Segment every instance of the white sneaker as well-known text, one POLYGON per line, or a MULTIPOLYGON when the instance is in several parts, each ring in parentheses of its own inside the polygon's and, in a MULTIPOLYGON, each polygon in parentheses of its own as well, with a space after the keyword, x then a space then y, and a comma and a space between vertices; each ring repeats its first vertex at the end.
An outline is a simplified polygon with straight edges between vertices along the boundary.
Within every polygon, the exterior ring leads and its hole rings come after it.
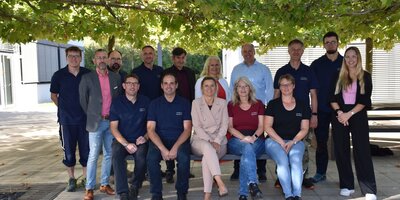
POLYGON ((346 196, 347 197, 354 193, 355 192, 354 189, 350 190, 346 188, 342 188, 344 189, 340 189, 340 195, 342 196, 346 196))
POLYGON ((377 198, 375 194, 367 193, 365 196, 365 200, 377 200, 377 198))

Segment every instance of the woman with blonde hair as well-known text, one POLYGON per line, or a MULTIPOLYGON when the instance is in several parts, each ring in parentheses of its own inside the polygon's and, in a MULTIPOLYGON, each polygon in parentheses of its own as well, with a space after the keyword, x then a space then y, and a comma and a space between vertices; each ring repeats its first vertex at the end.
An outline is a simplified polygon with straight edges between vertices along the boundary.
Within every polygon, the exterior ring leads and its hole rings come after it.
POLYGON ((204 189, 204 200, 210 200, 213 182, 214 179, 219 189, 219 196, 224 196, 228 194, 227 188, 221 178, 221 171, 219 163, 219 158, 226 154, 227 150, 227 140, 225 136, 228 128, 228 119, 227 102, 223 99, 219 98, 215 96, 217 85, 216 80, 212 77, 206 77, 201 81, 202 96, 194 100, 192 104, 192 109, 191 113, 192 117, 193 129, 194 130, 191 141, 192 153, 199 156, 202 156, 202 170, 204 189))
POLYGON ((367 110, 371 108, 372 78, 369 72, 363 71, 360 50, 356 47, 349 47, 345 52, 343 63, 336 84, 334 95, 331 100, 331 106, 335 111, 332 117, 332 127, 335 150, 336 162, 339 174, 340 188, 340 195, 345 196, 349 196, 354 193, 354 178, 352 169, 350 147, 350 132, 352 141, 355 167, 358 181, 362 192, 365 196, 365 200, 375 200, 377 191, 373 165, 370 151, 369 130, 367 110))
POLYGON ((228 101, 230 98, 230 92, 227 81, 223 78, 222 73, 221 67, 222 67, 220 58, 217 56, 209 56, 205 62, 204 65, 203 70, 200 75, 200 77, 197 81, 195 85, 195 98, 198 98, 202 96, 201 83, 204 78, 204 77, 209 76, 207 77, 212 77, 216 80, 217 86, 217 91, 216 93, 217 97, 224 99, 228 101))
POLYGON ((240 188, 239 189, 239 200, 247 200, 248 193, 254 198, 262 198, 262 194, 258 187, 256 159, 258 156, 264 152, 264 140, 262 139, 264 135, 263 126, 264 104, 255 97, 255 89, 247 77, 240 77, 235 81, 234 85, 232 101, 228 105, 229 123, 228 130, 233 137, 230 138, 228 142, 228 151, 232 154, 241 156, 240 162, 239 177, 240 188))

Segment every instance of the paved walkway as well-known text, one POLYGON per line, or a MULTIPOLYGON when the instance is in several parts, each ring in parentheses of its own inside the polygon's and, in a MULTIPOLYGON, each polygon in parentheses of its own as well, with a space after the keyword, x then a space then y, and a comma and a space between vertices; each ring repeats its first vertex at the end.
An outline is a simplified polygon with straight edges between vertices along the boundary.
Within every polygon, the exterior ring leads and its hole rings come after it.
MULTIPOLYGON (((79 188, 77 192, 71 193, 64 191, 67 179, 67 174, 61 162, 63 153, 59 147, 58 134, 58 127, 56 121, 56 108, 49 103, 35 108, 28 108, 24 111, 6 110, 0 111, 0 194, 6 192, 26 192, 18 199, 26 199, 33 200, 40 199, 79 200, 83 198, 84 192, 83 188, 79 188)), ((391 148, 396 156, 373 158, 378 188, 378 199, 400 199, 400 168, 395 166, 400 163, 400 143, 399 134, 391 133, 395 139, 382 139, 382 133, 375 133, 372 139, 374 143, 391 148)), ((330 160, 327 181, 317 184, 315 190, 303 190, 303 199, 307 200, 328 199, 362 199, 359 187, 356 183, 356 193, 350 198, 343 198, 338 195, 338 177, 335 162, 330 160)), ((268 182, 260 184, 265 199, 283 199, 281 191, 272 187, 276 177, 274 173, 274 165, 272 161, 268 161, 268 182)), ((189 199, 202 199, 201 163, 193 161, 191 170, 197 178, 190 179, 189 199)), ((223 179, 227 185, 230 192, 227 197, 221 198, 226 200, 237 199, 238 181, 229 181, 229 177, 232 170, 232 162, 226 162, 222 164, 223 179)), ((164 199, 176 199, 174 185, 164 183, 164 199)), ((150 199, 149 188, 149 182, 145 181, 140 193, 140 199, 150 199)), ((118 197, 104 195, 96 191, 95 198, 105 200, 118 199, 118 197)), ((314 151, 311 147, 311 155, 310 168, 311 174, 315 172, 314 151)), ((213 199, 218 199, 217 190, 213 190, 213 199)), ((76 171, 77 175, 81 175, 81 168, 77 167, 76 171)))

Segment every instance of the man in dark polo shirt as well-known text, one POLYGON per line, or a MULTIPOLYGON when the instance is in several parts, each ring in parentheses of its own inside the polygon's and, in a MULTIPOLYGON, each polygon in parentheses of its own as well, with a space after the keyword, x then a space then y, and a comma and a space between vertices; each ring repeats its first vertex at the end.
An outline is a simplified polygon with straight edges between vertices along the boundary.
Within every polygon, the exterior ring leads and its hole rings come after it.
POLYGON ((162 91, 160 87, 161 81, 160 82, 162 71, 163 73, 163 68, 154 64, 155 50, 152 46, 148 45, 142 48, 141 56, 142 64, 132 70, 132 73, 136 74, 140 79, 140 83, 139 94, 146 96, 151 100, 152 100, 162 95, 162 91))
MULTIPOLYGON (((163 73, 172 73, 176 75, 178 86, 176 93, 181 96, 188 100, 191 104, 195 97, 195 88, 194 90, 196 80, 194 71, 192 69, 185 66, 186 58, 187 53, 185 49, 179 47, 175 47, 172 52, 172 59, 173 65, 169 68, 165 69, 163 73)), ((167 166, 166 175, 165 175, 167 183, 173 183, 174 181, 173 177, 174 173, 174 165, 175 165, 173 161, 167 161, 167 166)), ((193 177, 195 175, 190 175, 193 177)))
POLYGON ((127 72, 122 69, 122 54, 121 52, 117 50, 113 50, 108 53, 109 62, 108 65, 108 70, 112 71, 115 73, 119 74, 121 80, 122 82, 127 74, 127 72))
POLYGON ((147 110, 150 100, 145 96, 137 94, 140 87, 138 75, 133 74, 131 75, 127 75, 122 85, 126 93, 113 99, 110 111, 110 128, 115 139, 112 145, 112 161, 114 169, 116 184, 116 190, 119 195, 121 200, 129 200, 137 199, 138 191, 141 187, 146 173, 146 158, 148 146, 147 141, 147 131, 146 127, 147 119, 147 110), (135 167, 130 188, 128 189, 126 165, 126 161, 125 159, 127 155, 134 155, 135 167))
MULTIPOLYGON (((317 113, 318 108, 317 103, 317 89, 318 85, 316 77, 314 73, 309 66, 306 65, 301 62, 301 58, 304 52, 304 46, 303 42, 297 39, 291 40, 288 45, 288 52, 290 56, 290 60, 289 63, 282 67, 276 72, 274 80, 274 99, 280 97, 279 82, 279 78, 283 75, 288 74, 292 75, 295 79, 294 97, 307 105, 311 106, 312 116, 310 120, 310 128, 316 128, 318 123, 317 118, 317 113), (311 97, 311 105, 310 104, 310 95, 311 97)), ((307 177, 309 157, 308 150, 309 140, 307 135, 304 140, 305 144, 305 150, 303 158, 303 168, 304 172, 303 181, 303 186, 308 189, 314 189, 314 185, 311 179, 305 178, 307 177)), ((274 186, 278 187, 280 185, 278 178, 274 186)))
POLYGON ((82 50, 75 46, 71 46, 65 50, 66 54, 67 66, 59 70, 52 76, 50 88, 51 96, 52 101, 58 106, 58 121, 60 125, 60 137, 61 145, 64 151, 63 162, 67 169, 69 177, 67 191, 71 192, 75 191, 77 186, 74 171, 75 170, 76 158, 75 154, 77 143, 79 147, 79 154, 80 158, 79 161, 83 168, 83 181, 85 181, 86 173, 86 168, 89 151, 88 134, 85 127, 86 125, 86 116, 79 103, 79 84, 83 74, 90 72, 90 70, 79 66, 82 59, 82 50))
POLYGON ((190 144, 189 139, 191 132, 192 125, 191 120, 191 107, 189 101, 175 93, 178 86, 177 79, 173 73, 165 73, 162 78, 161 88, 165 94, 151 102, 148 111, 147 133, 150 139, 147 157, 147 161, 150 178, 150 191, 152 194, 152 200, 158 200, 162 199, 162 188, 160 162, 162 160, 177 160, 177 179, 175 186, 179 200, 186 200, 189 186, 190 156, 190 144))
POLYGON ((326 54, 311 63, 310 67, 314 72, 317 78, 319 86, 317 91, 318 105, 318 125, 315 130, 315 134, 317 142, 316 157, 316 173, 312 179, 314 183, 326 180, 326 174, 329 156, 328 153, 327 143, 329 138, 329 128, 331 120, 332 109, 330 105, 330 98, 333 94, 335 85, 334 81, 337 79, 343 60, 343 56, 341 56, 337 50, 339 43, 338 35, 334 32, 327 32, 323 38, 323 45, 326 50, 326 54))

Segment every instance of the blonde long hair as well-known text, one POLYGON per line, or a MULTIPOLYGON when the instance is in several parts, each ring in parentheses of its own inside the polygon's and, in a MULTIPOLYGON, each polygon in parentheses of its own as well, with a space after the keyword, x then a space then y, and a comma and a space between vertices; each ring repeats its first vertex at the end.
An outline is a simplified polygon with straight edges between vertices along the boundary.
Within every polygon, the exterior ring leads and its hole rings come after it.
POLYGON ((209 73, 209 64, 211 60, 217 60, 220 66, 220 71, 218 75, 218 79, 222 77, 222 66, 221 66, 222 64, 220 58, 217 56, 209 56, 206 60, 204 64, 203 70, 202 71, 200 75, 201 76, 210 76, 209 73))
POLYGON ((240 103, 240 97, 237 91, 238 85, 240 81, 244 82, 248 87, 249 85, 249 95, 248 100, 250 104, 253 104, 257 102, 257 100, 255 94, 255 90, 253 86, 248 78, 244 76, 243 76, 241 77, 240 77, 235 81, 234 86, 232 98, 232 101, 233 105, 236 105, 240 103))
MULTIPOLYGON (((338 80, 336 84, 335 93, 336 94, 340 93, 341 91, 346 89, 350 87, 353 81, 350 76, 349 70, 345 59, 344 57, 338 80)), ((351 50, 355 51, 357 58, 356 75, 358 82, 359 80, 360 88, 360 92, 361 94, 365 94, 365 83, 363 78, 364 76, 364 71, 362 67, 361 53, 357 47, 352 46, 352 47, 347 48, 344 55, 346 56, 346 53, 351 50)))

